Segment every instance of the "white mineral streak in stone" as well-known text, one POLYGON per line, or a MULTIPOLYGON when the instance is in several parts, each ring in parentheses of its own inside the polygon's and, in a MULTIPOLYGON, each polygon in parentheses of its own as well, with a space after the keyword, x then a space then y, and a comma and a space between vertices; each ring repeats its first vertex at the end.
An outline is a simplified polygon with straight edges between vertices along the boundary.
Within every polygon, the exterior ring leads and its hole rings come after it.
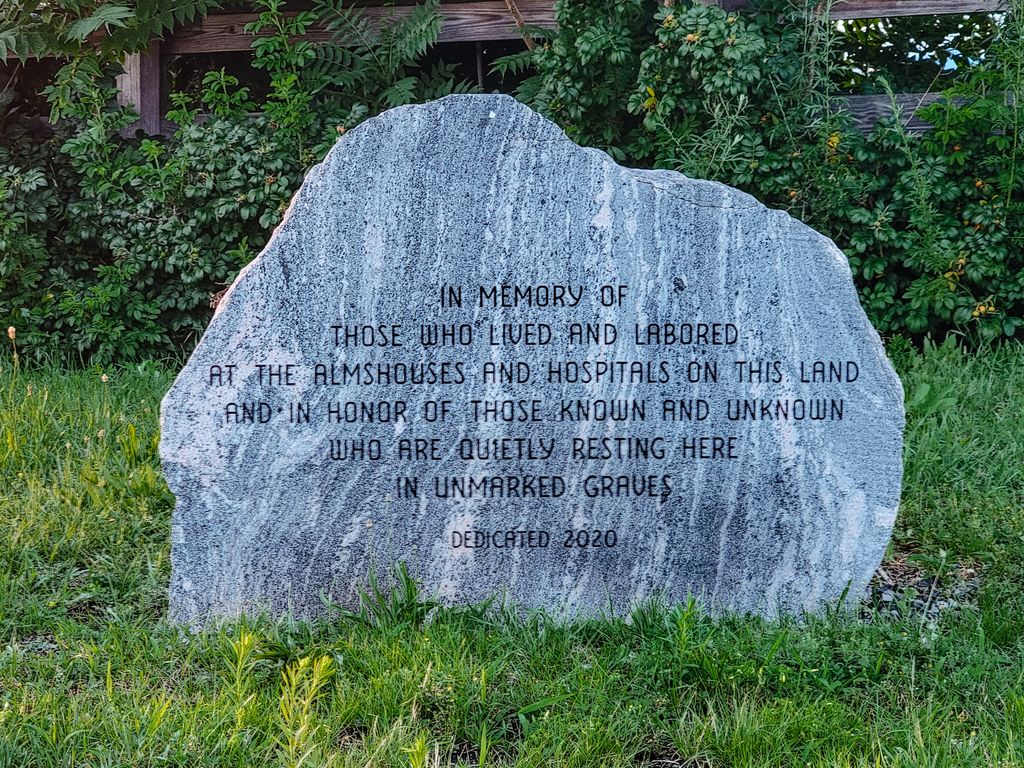
POLYGON ((625 612, 639 599, 696 597, 713 609, 775 615, 816 609, 862 590, 884 553, 901 494, 902 387, 858 302, 846 258, 828 239, 733 188, 668 172, 624 169, 598 150, 578 148, 554 125, 506 96, 453 96, 427 105, 394 109, 349 132, 308 176, 269 244, 226 293, 207 332, 162 403, 160 450, 169 486, 177 498, 172 527, 171 619, 196 624, 245 611, 318 615, 326 598, 351 607, 374 571, 384 582, 398 560, 432 593, 451 603, 478 601, 497 594, 524 607, 543 607, 561 615, 625 612), (435 363, 464 360, 466 385, 313 385, 315 364, 435 363), (566 490, 561 498, 436 498, 434 479, 467 476, 561 476, 566 490), (548 362, 668 361, 671 382, 548 382, 548 362), (582 285, 584 298, 575 309, 480 307, 476 302, 478 286, 582 285), (727 400, 842 399, 842 420, 728 419, 727 400), (740 334, 736 345, 638 345, 636 323, 735 323, 740 334), (459 441, 502 437, 555 439, 559 448, 547 461, 461 458, 459 441), (665 459, 573 459, 572 440, 625 436, 665 439, 665 459), (634 421, 556 421, 560 401, 645 400, 648 417, 634 421), (328 402, 397 400, 407 402, 409 422, 332 424, 325 418, 328 402), (538 423, 476 423, 467 409, 472 399, 542 399, 545 420, 538 423), (668 497, 589 497, 587 477, 670 475, 668 497), (508 549, 452 547, 453 534, 511 529, 549 532, 549 547, 508 549), (335 348, 332 324, 402 324, 403 347, 335 348), (549 346, 488 346, 489 325, 550 322, 556 337, 549 346), (476 340, 468 349, 419 345, 419 323, 472 323, 476 340), (855 382, 801 383, 797 365, 819 361, 855 361, 860 371, 855 382), (735 435, 738 458, 702 461, 686 454, 684 439, 735 435), (381 440, 382 460, 330 460, 330 439, 381 440), (567 327, 572 323, 615 324, 620 334, 613 344, 568 344, 567 327), (482 362, 527 362, 533 375, 529 384, 483 382, 482 362), (662 421, 662 401, 704 398, 712 407, 704 421, 662 421), (267 403, 275 415, 265 424, 226 424, 227 403, 267 403), (737 381, 738 361, 782 361, 785 381, 737 381), (398 438, 438 438, 437 460, 398 460, 398 438), (256 381, 256 364, 295 365, 296 386, 262 386, 256 381), (616 531, 615 547, 565 547, 566 531, 616 531), (719 364, 719 382, 687 380, 691 361, 719 364), (452 414, 444 423, 423 421, 424 403, 451 400, 452 414), (441 285, 463 286, 463 308, 438 308, 441 285), (628 286, 623 305, 606 306, 598 300, 600 286, 628 286), (396 491, 396 476, 419 477, 420 497, 402 498, 396 491), (237 365, 232 384, 210 385, 209 371, 212 366, 237 365), (310 424, 288 424, 288 406, 302 400, 312 411, 310 424))

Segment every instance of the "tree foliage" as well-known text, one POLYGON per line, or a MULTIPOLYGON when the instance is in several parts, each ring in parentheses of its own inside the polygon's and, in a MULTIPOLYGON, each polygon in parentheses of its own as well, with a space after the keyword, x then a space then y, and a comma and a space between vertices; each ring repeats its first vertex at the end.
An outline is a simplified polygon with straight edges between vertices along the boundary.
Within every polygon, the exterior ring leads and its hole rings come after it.
POLYGON ((71 56, 91 51, 108 58, 115 58, 144 49, 153 38, 158 38, 175 26, 195 21, 220 4, 217 0, 112 0, 105 2, 88 0, 15 0, 0 4, 0 60, 10 55, 23 59, 52 55, 71 56))
POLYGON ((673 168, 695 177, 716 179, 747 190, 772 207, 783 208, 833 238, 848 255, 865 309, 882 333, 911 335, 963 333, 978 341, 1016 336, 1024 325, 1024 197, 1020 176, 1024 161, 1020 141, 1024 75, 1021 13, 956 19, 956 41, 935 22, 868 22, 840 27, 787 0, 765 0, 740 13, 692 1, 652 6, 639 0, 617 4, 613 14, 602 14, 586 0, 558 5, 558 31, 535 51, 498 61, 501 71, 532 69, 517 95, 562 125, 579 142, 604 146, 629 165, 673 168), (840 90, 856 82, 864 90, 891 91, 894 76, 905 85, 934 83, 946 64, 936 56, 920 59, 922 52, 940 50, 939 37, 948 48, 957 45, 960 69, 940 80, 946 97, 920 114, 935 126, 922 136, 909 134, 898 114, 862 134, 841 107, 840 90), (890 46, 868 45, 867 34, 908 35, 890 46))
POLYGON ((311 10, 289 13, 280 0, 259 0, 257 17, 246 29, 254 35, 252 66, 269 77, 269 93, 258 101, 238 79, 220 69, 205 73, 198 95, 174 94, 167 118, 178 127, 170 137, 122 137, 137 116, 128 108, 117 105, 114 78, 120 68, 101 50, 81 49, 62 67, 47 90, 58 135, 42 153, 31 132, 10 126, 0 157, 0 324, 17 326, 23 354, 69 356, 97 362, 167 355, 193 344, 207 324, 216 297, 265 243, 305 174, 347 129, 384 108, 470 88, 443 62, 424 69, 418 61, 434 43, 440 27, 436 1, 375 33, 359 11, 323 3, 311 10), (335 29, 336 39, 319 45, 303 38, 310 25, 324 20, 335 29))

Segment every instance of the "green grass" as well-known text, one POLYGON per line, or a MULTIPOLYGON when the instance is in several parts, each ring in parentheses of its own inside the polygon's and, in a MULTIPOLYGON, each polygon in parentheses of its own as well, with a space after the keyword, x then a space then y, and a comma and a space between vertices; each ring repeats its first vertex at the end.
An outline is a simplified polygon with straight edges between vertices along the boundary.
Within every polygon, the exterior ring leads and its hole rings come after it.
POLYGON ((0 766, 437 766, 441 765, 608 766, 1024 766, 1024 368, 1024 347, 1008 347, 973 357, 947 345, 920 355, 894 351, 907 387, 909 404, 904 502, 890 558, 947 580, 968 566, 980 573, 976 604, 944 613, 935 624, 918 615, 862 621, 841 615, 777 624, 747 618, 710 619, 690 607, 638 609, 629 620, 584 621, 562 626, 538 616, 517 617, 485 607, 434 611, 414 589, 368 596, 363 611, 313 625, 239 621, 192 637, 165 624, 171 497, 160 475, 156 449, 158 403, 172 376, 154 367, 115 371, 102 383, 99 373, 14 372, 4 359, 0 388, 0 766))

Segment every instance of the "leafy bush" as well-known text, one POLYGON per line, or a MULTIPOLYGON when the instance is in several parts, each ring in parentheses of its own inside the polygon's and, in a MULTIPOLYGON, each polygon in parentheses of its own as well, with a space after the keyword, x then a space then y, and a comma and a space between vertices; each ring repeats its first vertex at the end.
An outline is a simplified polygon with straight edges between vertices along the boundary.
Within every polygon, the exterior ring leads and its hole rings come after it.
MULTIPOLYGON (((884 120, 865 136, 836 105, 837 85, 850 83, 885 92, 889 82, 871 67, 895 66, 891 52, 854 60, 881 27, 859 22, 843 33, 814 15, 794 12, 792 0, 763 0, 741 13, 693 2, 564 0, 556 6, 559 30, 531 50, 497 60, 496 71, 522 78, 516 95, 562 125, 575 141, 604 148, 625 164, 671 168, 744 188, 772 207, 785 209, 836 240, 850 259, 864 306, 880 331, 917 337, 958 332, 978 341, 1015 336, 1024 321, 1024 250, 1017 232, 1022 228, 1019 131, 1024 78, 1023 22, 1017 13, 959 23, 956 61, 971 64, 951 79, 946 99, 920 112, 934 127, 923 136, 908 134, 899 119, 884 120)), ((270 87, 260 100, 224 70, 207 72, 194 95, 173 94, 175 132, 166 138, 121 138, 135 116, 115 103, 116 57, 177 20, 207 11, 212 3, 190 0, 171 13, 165 0, 147 0, 122 14, 114 0, 91 9, 72 4, 48 5, 46 12, 0 11, 0 45, 22 54, 47 46, 71 57, 47 90, 58 137, 40 145, 8 130, 0 161, 0 323, 18 326, 21 349, 29 355, 70 356, 93 362, 167 355, 188 348, 205 328, 215 298, 265 242, 306 171, 349 128, 384 109, 470 89, 447 64, 421 65, 439 30, 438 0, 422 3, 405 18, 374 33, 361 13, 340 0, 315 0, 309 9, 286 13, 282 0, 257 1, 252 66, 265 74, 270 87), (332 42, 313 44, 303 34, 317 21, 333 33, 332 42)), ((927 32, 915 66, 895 73, 902 84, 921 82, 948 42, 934 22, 912 22, 927 32)))
POLYGON ((197 99, 174 93, 168 119, 178 127, 169 138, 122 139, 121 134, 137 117, 130 109, 116 106, 115 68, 96 52, 74 57, 46 91, 55 117, 73 127, 58 151, 72 182, 59 201, 43 168, 0 170, 0 209, 13 211, 0 227, 0 322, 17 326, 22 349, 32 356, 71 356, 94 362, 162 356, 193 345, 209 321, 212 301, 265 243, 306 172, 350 126, 386 107, 466 88, 443 63, 422 73, 416 65, 440 30, 435 0, 373 37, 359 13, 322 0, 316 10, 287 15, 280 0, 262 0, 258 18, 248 29, 255 34, 253 66, 267 72, 271 89, 263 104, 256 104, 236 78, 220 70, 206 73, 197 99), (336 42, 315 46, 300 38, 320 14, 341 34, 357 34, 362 42, 352 49, 336 42), (47 242, 59 234, 59 248, 47 242))
MULTIPOLYGON (((941 102, 920 111, 934 127, 922 136, 908 134, 898 118, 882 121, 867 136, 855 130, 849 117, 836 106, 836 83, 849 79, 849 66, 836 53, 843 45, 834 26, 811 15, 793 12, 790 2, 761 2, 744 14, 694 2, 666 6, 634 0, 618 4, 615 19, 601 18, 586 0, 558 5, 559 31, 539 50, 499 60, 499 71, 536 70, 520 87, 517 95, 564 126, 571 136, 586 143, 610 144, 614 154, 631 164, 672 168, 692 176, 716 179, 747 190, 772 207, 783 208, 835 239, 849 257, 865 308, 881 332, 941 336, 953 331, 988 340, 1014 335, 1024 322, 1024 248, 1014 235, 1024 224, 1020 178, 1022 151, 1018 144, 1024 67, 1021 28, 1024 23, 1015 13, 1004 17, 984 57, 960 76, 941 102)), ((884 91, 888 81, 877 76, 874 83, 884 91)))
POLYGON ((13 320, 22 300, 38 293, 50 259, 49 237, 57 206, 57 198, 43 170, 37 167, 22 167, 7 164, 0 153, 0 319, 13 320))
POLYGON ((0 4, 0 62, 10 55, 25 59, 31 56, 73 56, 93 52, 116 57, 125 52, 135 52, 147 46, 150 40, 170 30, 174 25, 194 21, 220 4, 212 0, 113 0, 107 2, 82 2, 78 0, 18 0, 0 4))
POLYGON ((619 160, 629 157, 638 122, 624 108, 636 86, 636 74, 642 54, 648 45, 653 24, 653 14, 659 3, 654 0, 625 0, 611 4, 597 0, 573 0, 555 4, 560 32, 544 45, 495 61, 495 69, 503 74, 518 74, 528 70, 534 72, 517 89, 516 97, 538 109, 560 124, 571 138, 583 145, 600 147, 619 160))

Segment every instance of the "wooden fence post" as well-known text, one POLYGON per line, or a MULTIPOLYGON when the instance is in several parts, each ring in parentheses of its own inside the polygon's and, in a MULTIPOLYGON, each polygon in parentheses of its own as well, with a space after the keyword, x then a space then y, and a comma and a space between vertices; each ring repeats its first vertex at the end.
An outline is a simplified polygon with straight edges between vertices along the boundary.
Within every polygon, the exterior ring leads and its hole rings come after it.
POLYGON ((153 41, 147 50, 126 56, 124 63, 125 73, 117 77, 117 85, 119 89, 118 104, 132 106, 139 115, 139 120, 124 131, 129 135, 140 129, 147 134, 152 135, 161 133, 161 115, 162 77, 159 41, 153 41))

